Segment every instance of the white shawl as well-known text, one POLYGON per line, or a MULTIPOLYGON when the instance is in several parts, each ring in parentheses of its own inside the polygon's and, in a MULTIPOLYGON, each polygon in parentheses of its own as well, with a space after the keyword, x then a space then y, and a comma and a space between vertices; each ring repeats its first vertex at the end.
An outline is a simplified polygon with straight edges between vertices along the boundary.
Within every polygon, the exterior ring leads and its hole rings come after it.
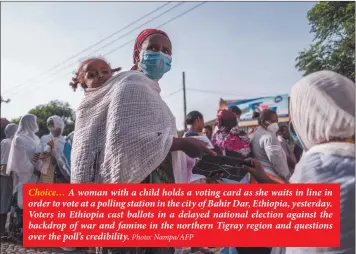
POLYGON ((349 138, 355 134, 355 83, 339 74, 331 71, 320 71, 309 75, 300 80, 291 90, 290 99, 290 113, 294 128, 299 139, 304 146, 305 151, 317 144, 330 141, 334 138, 349 138))
MULTIPOLYGON (((54 127, 49 127, 50 133, 41 137, 40 143, 42 148, 42 152, 47 152, 51 151, 51 149, 48 145, 48 141, 52 140, 54 145, 53 150, 53 155, 55 158, 57 162, 57 164, 62 174, 66 179, 70 179, 70 169, 66 164, 64 153, 64 148, 66 143, 66 139, 62 134, 65 127, 65 124, 62 118, 58 116, 54 115, 54 116, 49 117, 47 121, 52 120, 54 125, 54 127), (61 135, 57 137, 53 137, 52 131, 56 129, 61 129, 61 135)), ((44 166, 43 162, 40 164, 43 171, 41 171, 42 173, 46 174, 47 166, 44 166)), ((45 162, 50 163, 50 159, 45 162)))
POLYGON ((355 229, 354 225, 355 207, 355 145, 342 142, 333 142, 321 144, 337 138, 345 139, 352 136, 355 132, 355 84, 350 80, 336 73, 329 71, 321 71, 309 75, 305 77, 295 85, 292 89, 290 97, 291 118, 297 135, 304 147, 306 151, 299 163, 296 166, 295 171, 290 180, 291 183, 335 183, 340 184, 340 234, 341 248, 287 248, 286 254, 317 253, 350 254, 355 252, 355 229))
POLYGON ((40 140, 35 133, 38 132, 38 126, 36 122, 37 116, 29 114, 22 117, 19 124, 19 127, 12 142, 7 166, 7 174, 14 173, 14 193, 25 183, 30 181, 34 174, 35 167, 34 163, 32 159, 36 152, 40 148, 39 144, 40 140))
POLYGON ((50 128, 50 133, 41 137, 40 143, 43 150, 43 152, 49 151, 50 147, 47 145, 50 140, 53 140, 54 144, 54 155, 57 160, 58 160, 63 157, 64 146, 66 141, 65 137, 63 136, 62 135, 65 125, 65 124, 62 118, 58 116, 55 115, 48 118, 47 123, 49 120, 53 120, 54 125, 55 126, 50 128), (54 137, 52 133, 52 128, 55 129, 61 129, 61 135, 58 137, 54 137))
POLYGON ((5 133, 6 139, 2 140, 1 143, 1 165, 6 165, 8 161, 9 154, 11 146, 12 140, 18 128, 18 125, 11 123, 6 126, 4 131, 5 133))
MULTIPOLYGON (((71 178, 71 183, 88 183, 92 182, 109 183, 140 183, 155 169, 161 164, 168 154, 172 145, 173 139, 177 134, 175 118, 166 104, 161 98, 159 85, 138 71, 127 71, 114 76, 101 87, 96 89, 87 89, 85 97, 76 112, 76 120, 73 146, 71 159, 72 163, 71 178)), ((172 152, 174 176, 177 183, 189 182, 187 167, 186 156, 183 152, 172 152)))

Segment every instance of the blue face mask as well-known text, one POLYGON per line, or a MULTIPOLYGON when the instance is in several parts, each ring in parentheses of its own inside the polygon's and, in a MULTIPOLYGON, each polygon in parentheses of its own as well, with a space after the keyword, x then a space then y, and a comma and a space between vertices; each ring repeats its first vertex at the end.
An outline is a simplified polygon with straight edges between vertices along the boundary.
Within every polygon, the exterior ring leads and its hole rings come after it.
POLYGON ((166 73, 171 69, 172 57, 161 52, 145 51, 144 51, 142 55, 142 59, 141 60, 138 64, 139 69, 147 76, 151 79, 157 81, 161 79, 165 73, 166 73))

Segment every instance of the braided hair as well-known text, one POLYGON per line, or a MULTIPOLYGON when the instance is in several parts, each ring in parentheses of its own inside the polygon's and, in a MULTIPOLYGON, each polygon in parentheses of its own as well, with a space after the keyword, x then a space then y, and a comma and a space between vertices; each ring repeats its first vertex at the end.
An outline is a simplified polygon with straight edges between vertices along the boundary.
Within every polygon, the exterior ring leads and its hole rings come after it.
MULTIPOLYGON (((78 87, 79 84, 83 89, 87 88, 87 86, 84 81, 83 78, 83 67, 90 62, 94 61, 95 60, 100 60, 105 62, 109 67, 110 65, 104 58, 100 57, 91 57, 81 62, 78 69, 75 73, 75 75, 76 76, 72 77, 72 82, 69 83, 69 84, 75 92, 78 87)), ((117 68, 111 69, 112 74, 113 74, 120 71, 123 68, 119 67, 117 68)))

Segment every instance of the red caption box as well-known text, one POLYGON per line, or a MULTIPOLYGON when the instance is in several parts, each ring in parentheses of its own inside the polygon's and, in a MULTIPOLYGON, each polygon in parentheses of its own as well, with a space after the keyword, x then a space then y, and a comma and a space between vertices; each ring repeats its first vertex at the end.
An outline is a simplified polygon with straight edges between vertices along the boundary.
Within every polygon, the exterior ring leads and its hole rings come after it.
POLYGON ((340 185, 326 184, 274 184, 270 185, 246 184, 120 184, 26 184, 24 188, 24 235, 23 239, 25 247, 75 247, 79 246, 94 247, 169 247, 213 246, 262 247, 284 246, 295 247, 340 247, 340 185))

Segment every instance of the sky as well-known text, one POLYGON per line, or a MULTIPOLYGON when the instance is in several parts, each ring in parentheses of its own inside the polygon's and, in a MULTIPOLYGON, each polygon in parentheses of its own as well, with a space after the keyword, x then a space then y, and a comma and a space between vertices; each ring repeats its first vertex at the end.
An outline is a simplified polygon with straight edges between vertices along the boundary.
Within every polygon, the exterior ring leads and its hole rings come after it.
MULTIPOLYGON (((178 130, 184 127, 183 91, 175 92, 182 88, 182 71, 186 73, 187 101, 187 111, 198 110, 204 115, 205 121, 214 120, 221 99, 242 99, 283 94, 289 93, 290 89, 303 75, 295 69, 295 59, 300 51, 312 44, 313 35, 309 33, 310 29, 306 15, 315 2, 208 2, 161 27, 171 38, 173 49, 173 61, 171 71, 164 76, 160 83, 163 97, 175 116, 178 130)), ((132 67, 133 40, 144 28, 155 28, 200 3, 188 2, 182 4, 156 19, 144 25, 146 22, 178 4, 177 2, 170 3, 151 15, 76 57, 76 55, 85 49, 126 26, 164 4, 163 2, 1 2, 1 93, 4 99, 11 98, 11 103, 1 103, 1 117, 12 119, 23 115, 36 106, 56 99, 69 103, 75 110, 83 97, 83 90, 73 92, 68 84, 81 59, 90 56, 104 55, 113 67, 123 67, 126 71, 132 67), (118 47, 118 49, 107 55, 105 54, 118 47), (64 63, 63 62, 73 56, 75 57, 64 63)))

